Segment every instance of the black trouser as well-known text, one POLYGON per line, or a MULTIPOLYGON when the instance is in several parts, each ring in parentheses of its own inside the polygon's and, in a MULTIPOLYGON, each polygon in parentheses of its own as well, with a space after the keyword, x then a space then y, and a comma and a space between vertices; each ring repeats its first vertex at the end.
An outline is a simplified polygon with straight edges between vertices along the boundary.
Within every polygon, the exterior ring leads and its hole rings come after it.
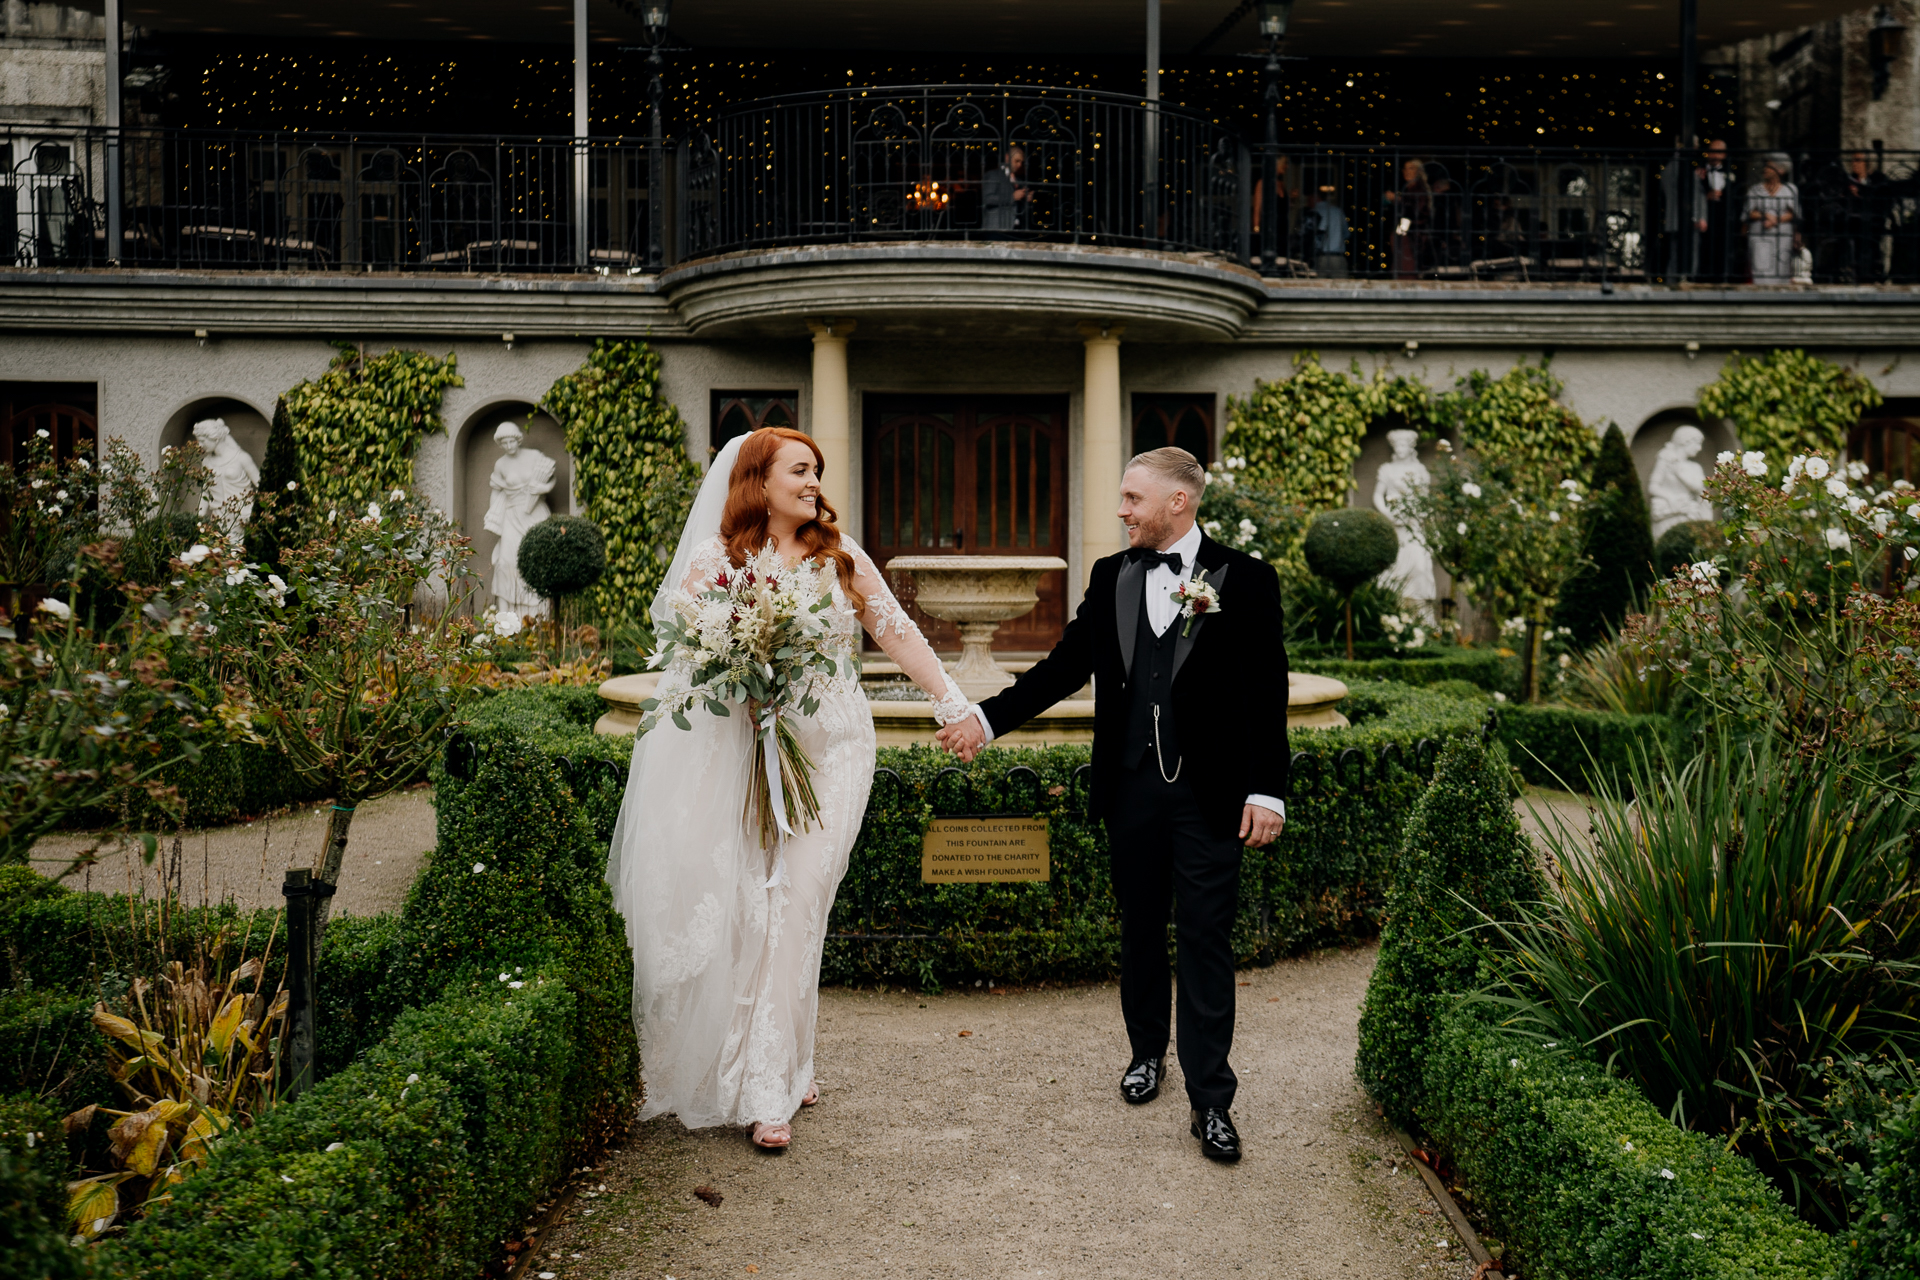
POLYGON ((1125 775, 1115 813, 1107 820, 1114 887, 1122 918, 1121 1001, 1133 1057, 1164 1057, 1169 1039, 1169 971, 1165 930, 1170 913, 1175 917, 1178 965, 1178 1054, 1191 1105, 1198 1108, 1231 1106, 1238 1082, 1228 1062, 1234 1028, 1236 981, 1230 935, 1236 915, 1242 843, 1209 834, 1188 781, 1165 782, 1150 751, 1139 767, 1125 775))

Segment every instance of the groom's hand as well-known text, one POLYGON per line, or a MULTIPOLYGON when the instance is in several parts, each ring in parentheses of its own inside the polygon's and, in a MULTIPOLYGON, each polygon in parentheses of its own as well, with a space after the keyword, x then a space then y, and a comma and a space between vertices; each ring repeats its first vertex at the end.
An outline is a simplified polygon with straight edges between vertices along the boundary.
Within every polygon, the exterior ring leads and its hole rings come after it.
POLYGON ((936 741, 943 749, 958 756, 964 763, 971 763, 975 755, 985 743, 985 735, 976 716, 970 714, 963 719, 940 729, 936 734, 936 741))
POLYGON ((1279 835, 1284 825, 1284 818, 1278 813, 1259 805, 1248 804, 1243 807, 1243 818, 1240 826, 1239 837, 1245 845, 1252 847, 1263 847, 1279 835))

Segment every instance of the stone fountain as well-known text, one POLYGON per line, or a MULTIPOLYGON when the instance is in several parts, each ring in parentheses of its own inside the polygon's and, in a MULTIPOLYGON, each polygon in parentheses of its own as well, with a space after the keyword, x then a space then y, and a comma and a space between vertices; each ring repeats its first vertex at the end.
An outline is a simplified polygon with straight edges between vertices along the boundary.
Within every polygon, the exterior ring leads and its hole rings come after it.
POLYGON ((992 659, 990 642, 1001 623, 1028 614, 1038 604, 1037 587, 1042 573, 1067 570, 1067 561, 1054 557, 940 555, 895 557, 888 562, 886 571, 912 573, 916 585, 915 605, 928 615, 956 623, 963 647, 960 659, 950 671, 967 698, 977 702, 1013 684, 1014 676, 992 659))

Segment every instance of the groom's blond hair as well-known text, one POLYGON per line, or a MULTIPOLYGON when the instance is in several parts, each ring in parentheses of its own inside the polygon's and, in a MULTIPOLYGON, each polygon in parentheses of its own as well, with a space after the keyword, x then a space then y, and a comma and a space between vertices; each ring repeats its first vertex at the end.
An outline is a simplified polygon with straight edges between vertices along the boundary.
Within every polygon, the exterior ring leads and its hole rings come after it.
POLYGON ((1129 461, 1127 469, 1140 467, 1157 476, 1174 488, 1185 490, 1193 501, 1198 501, 1206 486, 1206 472, 1194 456, 1185 450, 1174 446, 1168 446, 1137 454, 1129 461))

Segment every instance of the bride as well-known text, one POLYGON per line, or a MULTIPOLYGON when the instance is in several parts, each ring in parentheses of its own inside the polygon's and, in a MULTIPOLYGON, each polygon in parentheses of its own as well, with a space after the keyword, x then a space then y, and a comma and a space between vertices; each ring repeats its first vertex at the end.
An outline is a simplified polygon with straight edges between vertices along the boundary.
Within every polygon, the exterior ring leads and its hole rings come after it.
MULTIPOLYGON (((814 764, 820 823, 786 838, 777 854, 764 849, 744 818, 748 781, 761 759, 746 715, 694 714, 689 731, 665 722, 637 740, 607 873, 634 957, 634 1011, 647 1090, 641 1118, 673 1112, 688 1128, 750 1124, 754 1143, 768 1149, 788 1146, 796 1108, 816 1102, 813 1055, 822 946, 831 906, 864 815, 876 759, 872 714, 857 679, 815 676, 816 715, 795 721, 798 738, 814 764)), ((771 427, 731 441, 717 456, 694 504, 652 615, 665 617, 676 592, 696 593, 719 572, 772 542, 789 563, 809 559, 836 574, 829 634, 844 653, 854 652, 862 626, 928 695, 943 726, 969 714, 967 702, 867 556, 835 527, 836 514, 820 494, 824 458, 809 436, 771 427)), ((668 667, 661 692, 687 683, 687 672, 668 667)))

